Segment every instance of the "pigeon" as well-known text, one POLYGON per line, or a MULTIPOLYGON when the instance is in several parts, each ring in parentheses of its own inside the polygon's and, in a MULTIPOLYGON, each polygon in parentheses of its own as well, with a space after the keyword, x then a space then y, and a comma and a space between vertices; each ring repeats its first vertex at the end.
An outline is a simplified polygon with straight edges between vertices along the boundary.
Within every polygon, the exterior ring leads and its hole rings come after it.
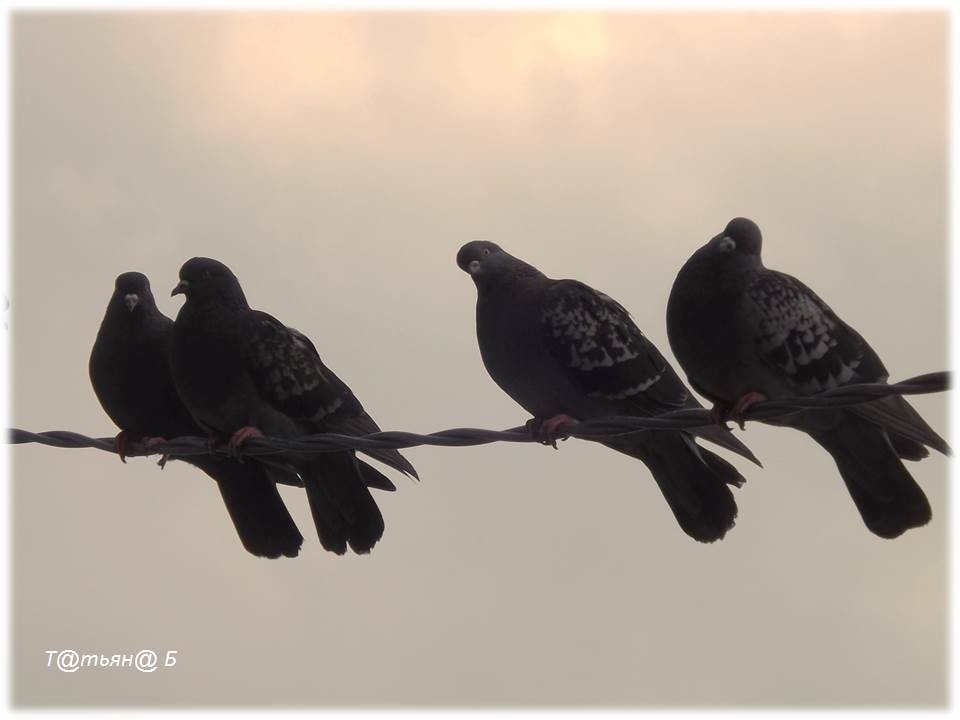
MULTIPOLYGON (((723 230, 693 254, 679 272, 671 290, 667 311, 668 338, 674 353, 694 389, 715 403, 714 416, 741 422, 752 405, 765 399, 805 396, 853 383, 885 383, 889 375, 880 358, 859 333, 839 318, 821 298, 795 277, 765 268, 761 259, 762 235, 757 225, 747 218, 733 218, 723 230)), ((910 528, 925 525, 931 518, 930 502, 900 460, 919 460, 928 455, 927 446, 949 455, 949 446, 901 396, 889 396, 878 400, 843 408, 807 410, 764 422, 802 430, 831 454, 868 529, 882 538, 896 538, 910 528)))
MULTIPOLYGON (((90 356, 89 373, 94 391, 106 413, 121 430, 117 438, 117 446, 122 460, 129 440, 145 441, 150 445, 167 438, 202 435, 176 393, 168 364, 168 347, 173 321, 161 313, 157 307, 146 276, 137 272, 128 272, 118 276, 90 356)), ((266 558, 297 557, 303 538, 285 506, 274 483, 260 464, 211 455, 197 455, 178 458, 198 468, 215 480, 243 546, 253 555, 266 558)))
MULTIPOLYGON (((541 441, 552 442, 555 434, 576 421, 611 416, 653 416, 672 410, 701 407, 663 356, 635 325, 628 312, 612 298, 576 280, 553 280, 492 242, 473 241, 460 248, 456 264, 473 278, 477 291, 476 326, 482 361, 493 380, 534 418, 529 425, 541 441)), ((729 485, 741 486, 745 479, 730 463, 694 442, 693 433, 756 462, 754 455, 725 428, 713 425, 687 432, 654 430, 638 433, 628 439, 604 440, 605 445, 642 461, 649 469, 684 532, 700 542, 720 540, 734 525, 738 509, 729 485)))
MULTIPOLYGON (((324 365, 313 343, 306 336, 264 312, 250 309, 237 277, 226 265, 209 258, 195 257, 183 264, 173 295, 183 294, 186 298, 173 327, 170 357, 174 383, 190 414, 208 434, 228 440, 229 447, 237 450, 249 437, 268 436, 289 438, 318 433, 364 435, 381 430, 346 384, 324 365)), ((368 488, 363 467, 353 451, 287 455, 303 482, 321 545, 328 551, 344 555, 348 545, 357 554, 368 553, 384 534, 384 519, 368 488)), ((411 464, 397 450, 366 450, 362 452, 414 478, 419 477, 411 464)))

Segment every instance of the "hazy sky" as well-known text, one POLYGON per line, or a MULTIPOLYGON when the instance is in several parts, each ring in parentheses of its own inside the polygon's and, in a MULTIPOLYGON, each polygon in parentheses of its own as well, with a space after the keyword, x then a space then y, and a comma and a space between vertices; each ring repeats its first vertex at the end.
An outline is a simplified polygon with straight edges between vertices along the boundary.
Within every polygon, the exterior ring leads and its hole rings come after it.
MULTIPOLYGON (((685 259, 735 215, 751 216, 764 229, 766 265, 800 276, 867 338, 897 379, 946 368, 946 18, 944 14, 637 13, 610 14, 19 14, 13 21, 13 425, 34 430, 69 429, 99 436, 115 433, 89 386, 86 361, 117 273, 136 269, 150 276, 161 310, 174 316, 181 302, 168 297, 182 262, 195 254, 217 257, 236 271, 251 303, 307 333, 383 428, 426 432, 460 426, 505 428, 527 419, 482 369, 473 331, 475 289, 453 260, 466 240, 491 239, 555 277, 576 277, 616 297, 670 359, 663 317, 670 284, 685 259)), ((933 523, 889 542, 867 532, 828 454, 799 432, 750 424, 743 438, 765 463, 763 470, 735 460, 746 476, 737 526, 722 542, 704 547, 682 533, 643 464, 590 443, 409 450, 423 482, 397 478, 398 493, 377 496, 388 526, 371 556, 336 557, 320 549, 302 490, 281 491, 306 539, 299 559, 259 561, 242 550, 212 482, 189 467, 82 451, 14 447, 14 701, 23 705, 942 705, 946 700, 946 460, 938 456, 908 467, 931 499, 933 523), (48 649, 106 653, 179 650, 177 667, 148 675, 122 668, 63 673, 46 667, 48 649)), ((911 401, 945 435, 946 400, 941 395, 911 401)))

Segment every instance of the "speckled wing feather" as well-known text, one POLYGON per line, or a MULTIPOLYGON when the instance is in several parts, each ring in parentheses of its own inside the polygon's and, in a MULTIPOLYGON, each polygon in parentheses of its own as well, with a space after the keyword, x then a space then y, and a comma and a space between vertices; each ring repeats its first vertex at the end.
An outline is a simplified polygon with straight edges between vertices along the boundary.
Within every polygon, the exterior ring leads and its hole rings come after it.
POLYGON ((266 313, 254 311, 249 314, 248 339, 248 365, 253 379, 263 398, 275 408, 295 420, 306 423, 322 423, 338 410, 350 408, 362 411, 359 403, 345 384, 323 364, 311 342, 299 332, 287 327, 266 313))
POLYGON ((747 287, 747 318, 756 331, 756 350, 763 359, 783 373, 800 394, 812 394, 850 383, 884 381, 889 374, 876 354, 859 334, 836 316, 826 303, 802 283, 789 275, 772 271, 757 274, 747 287))
MULTIPOLYGON (((693 399, 660 352, 642 334, 623 307, 607 296, 579 282, 564 280, 555 282, 547 291, 541 309, 543 340, 549 352, 565 371, 572 384, 589 397, 606 402, 614 413, 627 415, 653 415, 686 406, 693 399)), ((607 446, 643 461, 647 465, 684 531, 704 543, 720 539, 734 524, 738 509, 728 485, 740 485, 744 478, 733 466, 707 449, 697 446, 691 436, 685 432, 653 431, 627 441, 610 441, 607 446)), ((724 443, 729 439, 731 449, 755 458, 722 427, 709 428, 720 436, 713 441, 724 443)))
MULTIPOLYGON (((660 352, 643 334, 620 304, 608 296, 576 280, 556 281, 547 293, 541 312, 545 342, 551 354, 563 367, 576 386, 589 396, 609 401, 620 413, 632 415, 655 415, 682 408, 701 407, 660 352)), ((728 449, 759 465, 757 457, 724 427, 718 425, 699 428, 693 433, 728 449)))
POLYGON ((643 414, 654 414, 685 406, 689 397, 687 390, 659 351, 642 333, 622 306, 611 298, 578 281, 562 280, 554 283, 547 293, 541 311, 545 343, 550 353, 564 368, 572 380, 589 396, 622 403, 643 414))
MULTIPOLYGON (((255 311, 250 314, 249 361, 251 373, 264 398, 277 409, 298 421, 317 426, 318 431, 358 435, 362 435, 381 431, 376 423, 366 412, 351 390, 335 373, 325 366, 312 342, 300 332, 284 325, 268 314, 255 311)), ((397 450, 370 450, 363 453, 413 477, 418 477, 415 468, 397 450)))

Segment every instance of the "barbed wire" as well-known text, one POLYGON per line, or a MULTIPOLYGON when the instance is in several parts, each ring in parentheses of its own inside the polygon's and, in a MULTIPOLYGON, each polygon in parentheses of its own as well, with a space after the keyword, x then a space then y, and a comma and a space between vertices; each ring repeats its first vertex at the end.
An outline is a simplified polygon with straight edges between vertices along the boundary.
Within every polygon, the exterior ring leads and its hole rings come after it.
MULTIPOLYGON (((214 453, 230 456, 258 457, 265 462, 276 464, 263 456, 331 452, 348 449, 359 450, 405 449, 418 446, 463 447, 502 442, 526 443, 538 442, 525 425, 501 431, 472 428, 455 428, 427 434, 398 431, 379 432, 361 436, 327 433, 292 438, 266 437, 251 437, 235 453, 222 445, 212 444, 209 438, 188 436, 170 439, 147 448, 133 439, 126 444, 125 455, 131 457, 161 454, 172 457, 184 457, 214 453)), ((894 384, 876 383, 854 384, 836 388, 809 396, 760 401, 750 407, 745 414, 744 420, 763 421, 778 419, 807 409, 847 407, 894 395, 911 395, 943 392, 951 387, 950 372, 937 372, 918 376, 894 384)), ((622 438, 650 430, 671 430, 690 429, 715 424, 709 409, 687 408, 649 417, 615 416, 585 420, 564 428, 565 436, 599 442, 613 438, 622 438)), ((70 431, 50 431, 37 433, 14 428, 8 431, 8 442, 12 444, 36 443, 59 448, 91 448, 117 454, 115 437, 94 438, 70 431)))

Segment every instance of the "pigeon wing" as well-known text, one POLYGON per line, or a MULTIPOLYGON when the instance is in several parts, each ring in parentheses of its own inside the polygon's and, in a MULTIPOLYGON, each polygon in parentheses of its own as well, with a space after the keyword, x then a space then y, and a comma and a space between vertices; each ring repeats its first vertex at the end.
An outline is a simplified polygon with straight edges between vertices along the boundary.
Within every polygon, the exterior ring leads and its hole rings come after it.
POLYGON ((812 394, 850 383, 885 381, 888 373, 877 355, 859 334, 836 316, 826 303, 800 281, 783 273, 768 271, 758 274, 747 286, 747 317, 754 330, 756 352, 770 365, 778 370, 801 394, 812 394))
POLYGON ((556 281, 547 292, 541 310, 541 318, 544 342, 550 353, 564 369, 570 379, 589 397, 600 398, 620 404, 634 413, 649 415, 684 407, 690 394, 660 352, 642 333, 621 305, 608 296, 575 280, 556 281))
POLYGON ((287 327, 268 314, 254 311, 250 313, 250 320, 247 331, 248 368, 261 397, 273 407, 293 419, 307 424, 324 423, 337 412, 362 412, 362 408, 348 386, 324 365, 310 340, 296 330, 287 327))
MULTIPOLYGON (((287 327, 266 313, 253 312, 249 339, 249 364, 252 376, 263 397, 274 407, 297 421, 317 426, 320 431, 353 435, 364 435, 380 431, 379 427, 364 409, 349 387, 331 370, 324 364, 311 340, 295 329, 287 327)), ((413 477, 418 477, 415 468, 397 450, 363 450, 365 454, 413 477)))

